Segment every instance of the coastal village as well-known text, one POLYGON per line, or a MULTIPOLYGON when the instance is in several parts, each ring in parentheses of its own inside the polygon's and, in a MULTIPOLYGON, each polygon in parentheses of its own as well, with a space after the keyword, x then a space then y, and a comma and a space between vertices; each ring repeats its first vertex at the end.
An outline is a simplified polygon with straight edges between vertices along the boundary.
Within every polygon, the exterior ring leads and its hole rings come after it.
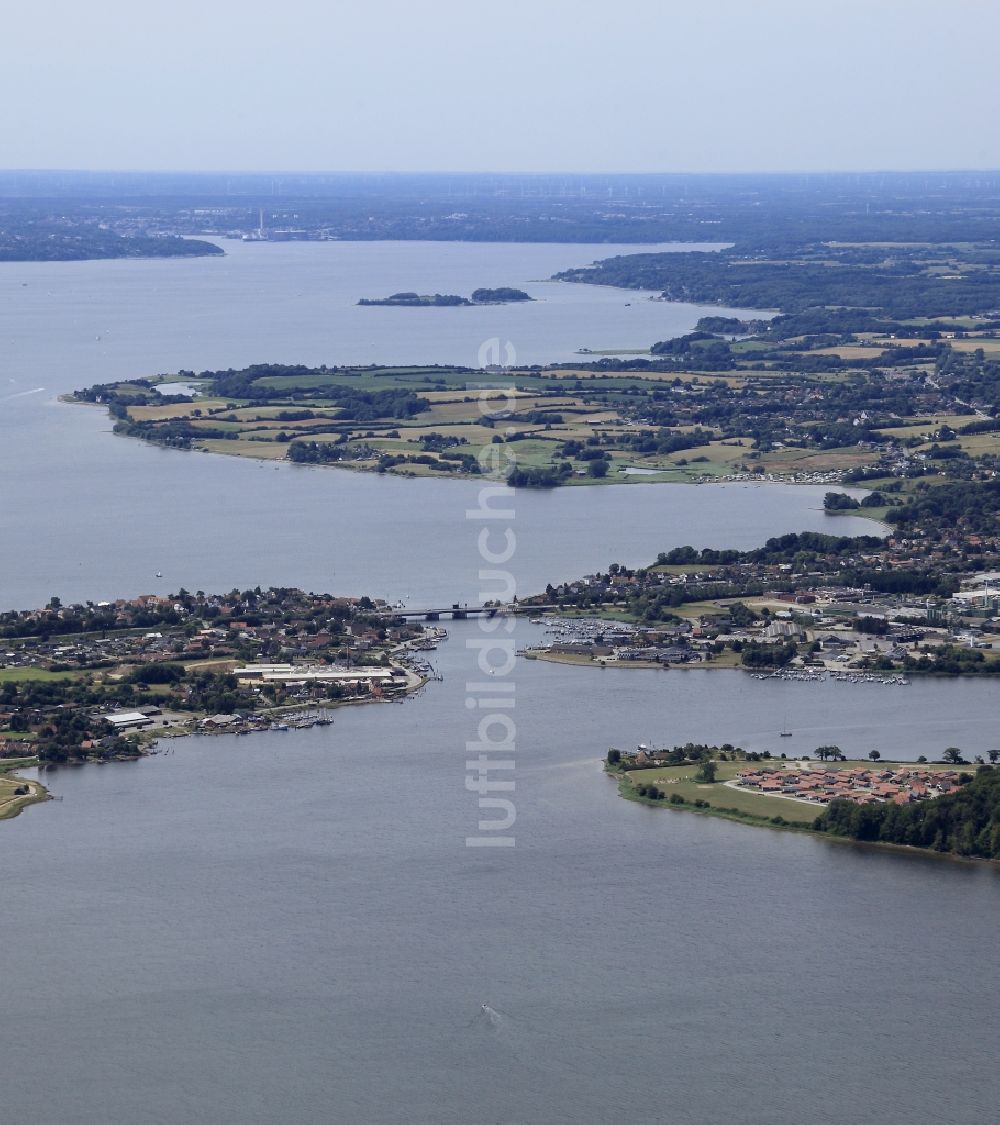
POLYGON ((256 590, 217 595, 186 592, 63 607, 56 597, 43 609, 0 613, 0 758, 22 758, 29 755, 44 761, 103 760, 140 754, 155 736, 189 733, 237 732, 330 724, 329 709, 343 703, 389 701, 407 696, 435 674, 421 652, 434 647, 445 631, 389 618, 384 602, 304 593, 293 589, 256 590))
MULTIPOLYGON (((797 680, 833 679, 854 682, 875 678, 900 685, 911 672, 978 673, 1000 670, 1000 572, 942 574, 943 592, 932 595, 872 589, 872 584, 838 585, 824 559, 812 557, 794 544, 777 559, 741 559, 707 564, 688 548, 668 553, 653 567, 634 569, 614 565, 605 573, 590 574, 521 603, 561 615, 547 620, 548 640, 525 654, 563 662, 636 667, 742 667, 755 674, 797 680), (686 550, 694 557, 682 562, 686 550)), ((884 544, 873 538, 872 547, 836 557, 836 569, 863 577, 900 574, 902 587, 915 569, 942 556, 940 549, 922 553, 918 543, 891 538, 884 544)))

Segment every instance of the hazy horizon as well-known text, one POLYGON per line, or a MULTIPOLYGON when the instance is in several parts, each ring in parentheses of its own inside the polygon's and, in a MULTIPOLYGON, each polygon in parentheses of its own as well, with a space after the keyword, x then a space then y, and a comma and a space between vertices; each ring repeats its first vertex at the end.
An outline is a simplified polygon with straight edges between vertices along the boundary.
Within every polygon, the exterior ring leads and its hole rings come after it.
POLYGON ((111 166, 99 168, 88 168, 77 166, 0 166, 0 176, 8 174, 188 176, 258 176, 347 177, 357 176, 402 177, 440 177, 450 175, 476 177, 669 177, 741 177, 927 175, 1000 175, 1000 159, 995 166, 937 167, 917 165, 905 167, 779 168, 731 168, 710 170, 689 168, 667 170, 610 168, 606 169, 566 168, 511 169, 489 168, 371 168, 233 167, 184 167, 180 166, 144 167, 111 166))
POLYGON ((122 0, 96 0, 86 7, 63 0, 43 0, 31 8, 9 13, 0 50, 0 167, 13 170, 391 172, 558 174, 988 171, 1000 167, 1000 142, 986 115, 1000 93, 992 46, 1000 32, 1000 8, 974 0, 819 0, 808 7, 792 0, 708 0, 697 6, 629 0, 612 8, 595 0, 511 0, 495 13, 447 0, 423 8, 398 0, 372 0, 361 9, 331 8, 314 0, 291 0, 278 11, 258 0, 206 5, 187 0, 136 7, 122 0))

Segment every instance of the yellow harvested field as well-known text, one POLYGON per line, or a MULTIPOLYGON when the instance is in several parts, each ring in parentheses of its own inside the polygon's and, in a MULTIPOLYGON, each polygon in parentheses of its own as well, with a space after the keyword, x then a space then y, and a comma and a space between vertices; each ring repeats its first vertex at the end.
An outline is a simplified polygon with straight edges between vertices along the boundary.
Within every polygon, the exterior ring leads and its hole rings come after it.
POLYGON ((877 347, 879 351, 889 348, 915 348, 921 345, 932 345, 934 341, 922 338, 891 338, 888 336, 874 336, 868 342, 877 347))
POLYGON ((446 423, 451 422, 473 424, 484 416, 482 411, 477 403, 446 402, 433 405, 419 416, 420 420, 429 424, 436 422, 446 423))
POLYGON ((982 349, 986 355, 1000 354, 1000 338, 966 338, 968 339, 952 340, 948 341, 953 350, 964 352, 973 352, 978 349, 982 349))
POLYGON ((753 463, 760 466, 764 471, 785 473, 794 472, 825 472, 859 467, 872 461, 873 455, 869 452, 852 450, 836 451, 821 451, 797 450, 784 450, 763 454, 761 460, 753 463))
POLYGON ((270 419, 246 420, 254 430, 271 431, 279 431, 283 429, 287 431, 312 430, 322 429, 330 424, 331 416, 327 416, 319 418, 299 420, 293 422, 270 419))
POLYGON ((914 417, 907 420, 908 424, 897 426, 880 428, 879 432, 887 436, 903 438, 908 437, 924 437, 944 426, 956 428, 975 420, 972 415, 959 415, 937 414, 932 416, 922 417, 914 417))
POLYGON ((131 406, 128 411, 130 417, 137 421, 160 420, 187 416, 195 409, 200 409, 204 415, 209 409, 223 408, 227 405, 226 400, 218 399, 207 399, 193 404, 186 403, 158 406, 131 406))
POLYGON ((977 457, 987 454, 995 455, 1000 452, 1000 433, 992 433, 963 436, 959 437, 958 441, 962 448, 972 456, 977 457))
POLYGON ((845 345, 812 350, 809 355, 835 355, 846 360, 860 360, 877 359, 883 352, 884 348, 859 345, 845 345))
POLYGON ((280 460, 284 458, 288 448, 287 443, 255 442, 240 440, 212 439, 204 439, 193 443, 193 448, 208 452, 255 458, 263 460, 280 460))
MULTIPOLYGON (((466 440, 471 444, 488 444, 496 431, 488 427, 471 424, 464 425, 458 424, 437 427, 425 425, 417 426, 402 426, 397 427, 401 440, 415 440, 433 433, 439 433, 447 437, 453 437, 466 440)), ((380 437, 385 437, 384 430, 380 437)))

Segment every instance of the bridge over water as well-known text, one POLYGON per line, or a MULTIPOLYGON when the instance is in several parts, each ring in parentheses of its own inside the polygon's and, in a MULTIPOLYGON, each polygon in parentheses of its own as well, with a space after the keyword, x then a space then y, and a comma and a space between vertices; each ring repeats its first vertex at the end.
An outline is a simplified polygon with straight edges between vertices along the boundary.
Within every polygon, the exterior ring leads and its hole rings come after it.
POLYGON ((424 608, 405 607, 384 610, 384 615, 388 617, 410 619, 438 620, 445 616, 456 620, 479 616, 490 617, 532 613, 542 613, 552 607, 532 605, 522 606, 516 603, 480 605, 465 603, 454 603, 449 606, 424 608))

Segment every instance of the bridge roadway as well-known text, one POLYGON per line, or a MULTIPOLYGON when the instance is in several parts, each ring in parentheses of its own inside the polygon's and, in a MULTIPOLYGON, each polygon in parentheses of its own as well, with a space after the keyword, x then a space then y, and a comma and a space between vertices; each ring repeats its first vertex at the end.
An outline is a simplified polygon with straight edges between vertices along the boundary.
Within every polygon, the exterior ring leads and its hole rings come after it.
POLYGON ((421 618, 428 621, 438 620, 445 616, 456 620, 476 616, 494 617, 528 613, 541 613, 550 607, 536 606, 522 606, 516 603, 496 605, 470 605, 466 603, 455 603, 447 607, 417 608, 388 608, 383 611, 384 616, 393 618, 416 619, 421 618))

